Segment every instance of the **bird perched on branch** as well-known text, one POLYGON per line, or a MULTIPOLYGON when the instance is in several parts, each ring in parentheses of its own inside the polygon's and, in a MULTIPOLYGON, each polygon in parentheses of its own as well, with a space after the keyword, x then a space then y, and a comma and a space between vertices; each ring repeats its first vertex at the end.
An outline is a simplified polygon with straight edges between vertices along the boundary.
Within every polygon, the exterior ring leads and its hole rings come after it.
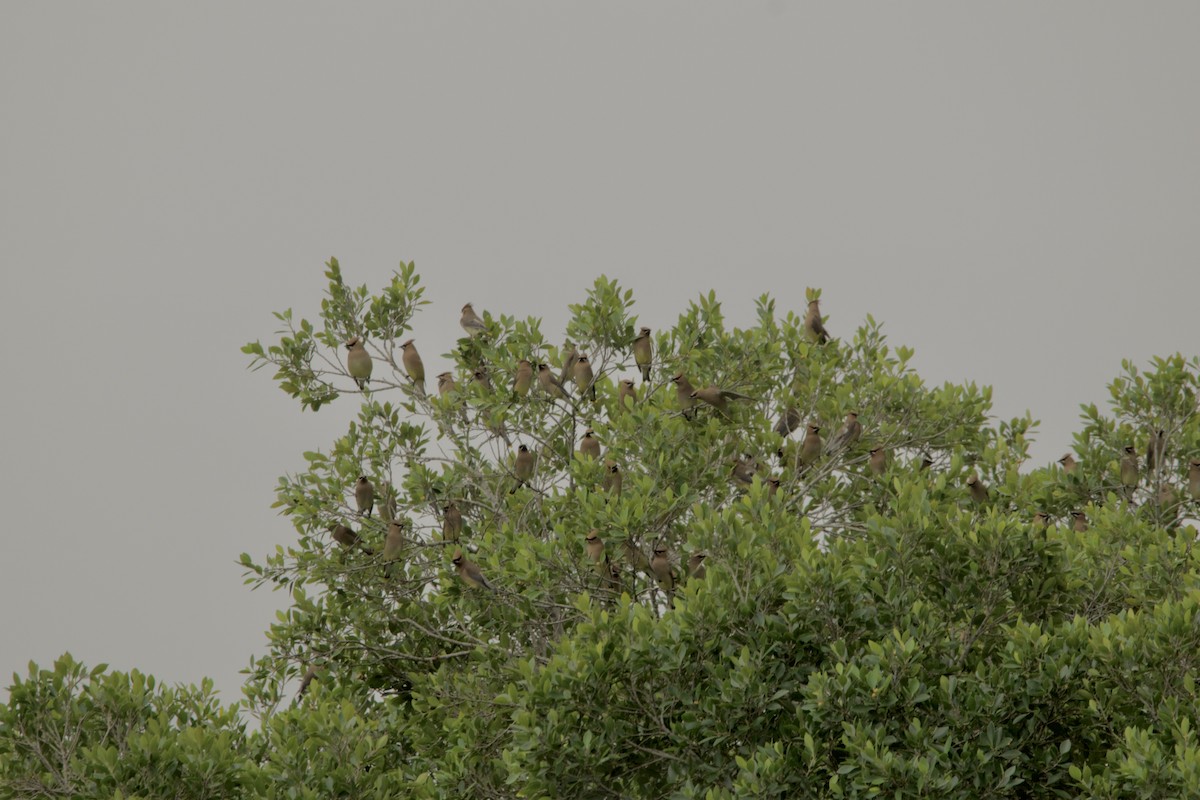
POLYGON ((422 360, 415 346, 413 338, 401 344, 402 354, 402 362, 406 372, 419 395, 425 396, 425 373, 422 360))
POLYGON ((477 588, 481 587, 494 592, 495 588, 486 578, 476 564, 465 557, 461 550, 457 550, 452 561, 456 568, 460 578, 469 586, 477 588))
POLYGON ((819 306, 819 302, 816 298, 809 302, 806 318, 804 325, 806 334, 811 340, 820 344, 825 344, 830 338, 823 324, 819 306))
POLYGON ((652 330, 648 327, 642 327, 634 341, 632 347, 635 362, 640 370, 643 382, 649 382, 653 355, 653 346, 651 336, 652 330))
POLYGON ((360 390, 365 389, 370 379, 373 368, 373 364, 370 354, 365 350, 364 341, 356 335, 344 344, 348 351, 347 358, 347 370, 360 390))
POLYGON ((463 306, 460 321, 460 325, 469 336, 473 338, 487 331, 486 325, 482 319, 474 311, 472 303, 468 303, 463 306))

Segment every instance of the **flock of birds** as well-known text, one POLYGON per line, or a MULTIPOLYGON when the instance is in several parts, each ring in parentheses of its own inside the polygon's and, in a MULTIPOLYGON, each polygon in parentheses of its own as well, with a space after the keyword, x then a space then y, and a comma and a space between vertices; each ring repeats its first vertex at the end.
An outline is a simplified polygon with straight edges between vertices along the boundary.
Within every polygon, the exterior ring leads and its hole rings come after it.
MULTIPOLYGON (((515 397, 527 397, 536 380, 539 390, 552 399, 570 400, 565 384, 572 381, 580 397, 596 398, 596 377, 587 355, 572 348, 565 358, 560 375, 555 375, 549 364, 519 360, 511 387, 515 397)), ((797 469, 804 471, 823 457, 849 449, 861 438, 863 429, 856 412, 850 411, 841 428, 827 443, 822 437, 820 424, 809 422, 795 456, 797 469)), ((671 605, 680 577, 665 543, 655 543, 650 559, 628 539, 624 543, 624 560, 653 577, 671 605)), ((726 415, 730 403, 753 398, 713 385, 696 389, 681 371, 670 379, 675 386, 677 402, 684 416, 691 420, 701 402, 726 415)), ((619 591, 621 580, 618 565, 610 560, 597 530, 589 532, 584 549, 606 588, 619 591)), ((374 364, 362 338, 355 336, 345 343, 347 371, 361 390, 368 387, 374 364)), ((757 460, 744 456, 733 461, 731 480, 749 486, 757 476, 774 495, 780 487, 780 478, 762 474, 757 460)), ((631 344, 632 355, 644 383, 650 380, 653 357, 652 329, 643 326, 631 344)), ((425 395, 425 368, 412 338, 401 344, 403 367, 417 394, 425 395)), ((399 558, 406 545, 405 521, 390 513, 382 558, 387 563, 399 558)), ((1120 485, 1130 498, 1142 475, 1135 446, 1125 446, 1119 466, 1120 485)), ((477 565, 456 548, 452 561, 462 582, 471 587, 495 590, 477 565)), ((536 455, 524 444, 517 445, 512 471, 516 482, 512 491, 529 484, 535 473, 536 455)), ((462 514, 452 501, 443 505, 442 542, 457 545, 463 526, 462 514)), ((810 300, 803 329, 810 340, 821 345, 829 340, 820 312, 818 299, 810 300)), ((365 475, 358 478, 353 491, 358 514, 369 516, 375 504, 376 491, 365 475)), ((1147 472, 1153 472, 1163 461, 1166 446, 1164 430, 1153 432, 1146 453, 1147 472)), ((489 328, 468 303, 462 307, 460 325, 471 338, 486 334, 489 328)), ((373 554, 350 527, 340 522, 330 528, 334 540, 344 547, 358 547, 373 554)), ((786 438, 801 426, 801 414, 794 406, 784 410, 773 430, 786 438)), ((867 469, 878 477, 888 470, 889 458, 886 448, 874 447, 868 451, 867 469)), ((598 461, 601 456, 600 444, 589 427, 579 443, 579 453, 598 461)), ((1192 500, 1200 500, 1200 458, 1189 461, 1187 488, 1192 500)), ((618 383, 618 405, 623 409, 638 400, 634 381, 625 378, 618 383)), ((979 504, 989 499, 988 487, 973 473, 965 481, 972 500, 979 504)), ((686 563, 689 578, 704 579, 706 553, 695 552, 686 563)), ((620 492, 621 473, 617 463, 606 461, 605 490, 620 492)), ((437 375, 438 394, 443 397, 457 389, 452 372, 437 375)), ((1072 511, 1072 527, 1079 532, 1087 529, 1088 521, 1084 510, 1072 511)), ((1079 463, 1069 452, 1057 462, 1068 475, 1074 473, 1079 463)), ((492 387, 487 371, 476 368, 473 379, 490 391, 492 387)), ((1034 525, 1045 526, 1051 519, 1041 510, 1033 518, 1034 525)), ((925 455, 918 465, 925 470, 934 462, 925 455)), ((778 453, 782 464, 788 456, 782 447, 778 453)))

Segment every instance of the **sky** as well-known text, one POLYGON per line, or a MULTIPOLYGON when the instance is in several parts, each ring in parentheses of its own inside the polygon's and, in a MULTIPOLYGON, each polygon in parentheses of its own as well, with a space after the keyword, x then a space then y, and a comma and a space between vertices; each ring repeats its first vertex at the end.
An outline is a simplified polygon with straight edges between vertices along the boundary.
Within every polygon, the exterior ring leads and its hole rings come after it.
POLYGON ((497 313, 540 316, 550 341, 560 339, 568 309, 602 273, 634 291, 642 324, 666 328, 698 294, 716 290, 731 325, 752 325, 754 299, 769 291, 782 309, 803 310, 805 287, 819 287, 830 333, 847 336, 871 313, 894 343, 915 347, 914 367, 931 383, 970 381, 994 386, 994 414, 1041 419, 1034 463, 1050 462, 1068 449, 1082 403, 1103 402, 1124 358, 1144 367, 1153 355, 1196 354, 1195 310, 1200 294, 1200 47, 1200 3, 823 3, 751 2, 561 3, 17 3, 0 11, 0 370, 0 495, 7 531, 0 561, 0 687, 32 659, 45 666, 66 650, 87 663, 140 669, 172 684, 212 677, 226 702, 240 698, 241 674, 287 596, 245 586, 239 553, 260 557, 297 537, 271 506, 278 475, 303 468, 302 451, 328 448, 357 412, 349 397, 315 414, 296 405, 238 350, 246 341, 272 339, 277 309, 315 318, 324 286, 323 262, 336 255, 350 284, 382 288, 399 261, 415 261, 429 300, 414 333, 430 376, 443 370, 463 302, 497 313))

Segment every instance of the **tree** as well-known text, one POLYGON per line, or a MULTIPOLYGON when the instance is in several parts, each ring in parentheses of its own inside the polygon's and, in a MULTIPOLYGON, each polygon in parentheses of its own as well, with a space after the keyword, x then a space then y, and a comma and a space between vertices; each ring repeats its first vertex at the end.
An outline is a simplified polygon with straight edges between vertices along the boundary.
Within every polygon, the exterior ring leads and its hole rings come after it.
MULTIPOLYGON (((228 709, 171 723, 159 755, 176 759, 175 742, 200 735, 203 754, 187 756, 249 797, 1070 797, 1184 796, 1200 794, 1195 681, 1200 639, 1200 586, 1190 521, 1200 489, 1189 482, 1190 463, 1200 452, 1196 399, 1200 361, 1173 355, 1143 373, 1130 364, 1112 385, 1112 417, 1086 406, 1073 469, 1027 465, 1030 416, 993 424, 988 387, 925 384, 870 317, 854 332, 831 323, 832 339, 809 335, 809 322, 762 296, 752 329, 728 328, 714 294, 699 296, 672 326, 653 330, 650 379, 643 383, 631 348, 641 329, 630 293, 602 276, 572 310, 562 347, 544 338, 539 319, 483 315, 445 354, 456 367, 438 389, 419 386, 399 344, 418 328, 423 293, 413 264, 403 264, 380 294, 348 286, 335 259, 317 324, 282 313, 279 343, 244 347, 256 366, 272 365, 281 389, 314 411, 349 394, 362 402, 357 419, 327 451, 308 452, 306 471, 281 478, 277 503, 299 532, 297 541, 262 560, 241 556, 253 582, 289 589, 293 607, 270 631, 270 650, 252 663, 244 707, 262 723, 249 734, 228 709), (522 358, 567 390, 514 387, 522 358), (374 361, 369 381, 348 372, 345 344, 357 340, 374 361), (600 443, 600 457, 579 452, 586 431, 600 443), (522 445, 534 459, 528 475, 516 459, 522 445), (369 508, 355 494, 370 484, 369 508)), ((63 795, 158 794, 133 774, 100 782, 92 749, 75 749, 73 771, 48 780, 63 795)), ((22 705, 0 707, 0 756, 62 727, 51 719, 14 729, 22 705)), ((26 758, 0 774, 11 788, 40 769, 26 758)), ((108 735, 118 749, 142 729, 108 735)), ((175 796, 212 796, 206 784, 175 796)), ((89 694, 67 692, 72 708, 89 694)))

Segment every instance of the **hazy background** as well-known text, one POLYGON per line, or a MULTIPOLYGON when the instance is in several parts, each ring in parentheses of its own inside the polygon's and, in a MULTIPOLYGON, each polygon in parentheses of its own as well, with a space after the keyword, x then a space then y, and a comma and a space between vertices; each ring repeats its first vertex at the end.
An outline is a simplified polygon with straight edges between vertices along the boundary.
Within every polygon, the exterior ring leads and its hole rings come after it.
POLYGON ((353 398, 305 414, 237 349, 274 331, 273 309, 315 316, 323 286, 322 262, 336 254, 350 283, 381 287, 398 261, 414 259, 429 292, 415 335, 431 376, 442 370, 463 302, 498 313, 542 315, 550 339, 560 338, 567 309, 602 272, 634 290, 644 323, 666 327, 698 292, 716 289, 732 325, 750 325, 754 297, 770 290, 783 308, 802 309, 805 286, 821 287, 830 332, 846 336, 871 312, 896 343, 916 347, 915 365, 928 380, 992 383, 999 417, 1030 410, 1044 422, 1035 457, 1048 462, 1068 448, 1082 402, 1101 401, 1122 360, 1196 349, 1200 228, 1200 3, 697 3, 534 4, 6 3, 0 11, 0 404, 0 497, 5 527, 0 555, 0 686, 32 658, 46 665, 62 652, 187 683, 212 675, 226 700, 238 699, 242 668, 286 597, 243 587, 238 553, 262 554, 297 535, 270 507, 278 474, 302 468, 301 451, 327 448, 356 410, 353 398))

